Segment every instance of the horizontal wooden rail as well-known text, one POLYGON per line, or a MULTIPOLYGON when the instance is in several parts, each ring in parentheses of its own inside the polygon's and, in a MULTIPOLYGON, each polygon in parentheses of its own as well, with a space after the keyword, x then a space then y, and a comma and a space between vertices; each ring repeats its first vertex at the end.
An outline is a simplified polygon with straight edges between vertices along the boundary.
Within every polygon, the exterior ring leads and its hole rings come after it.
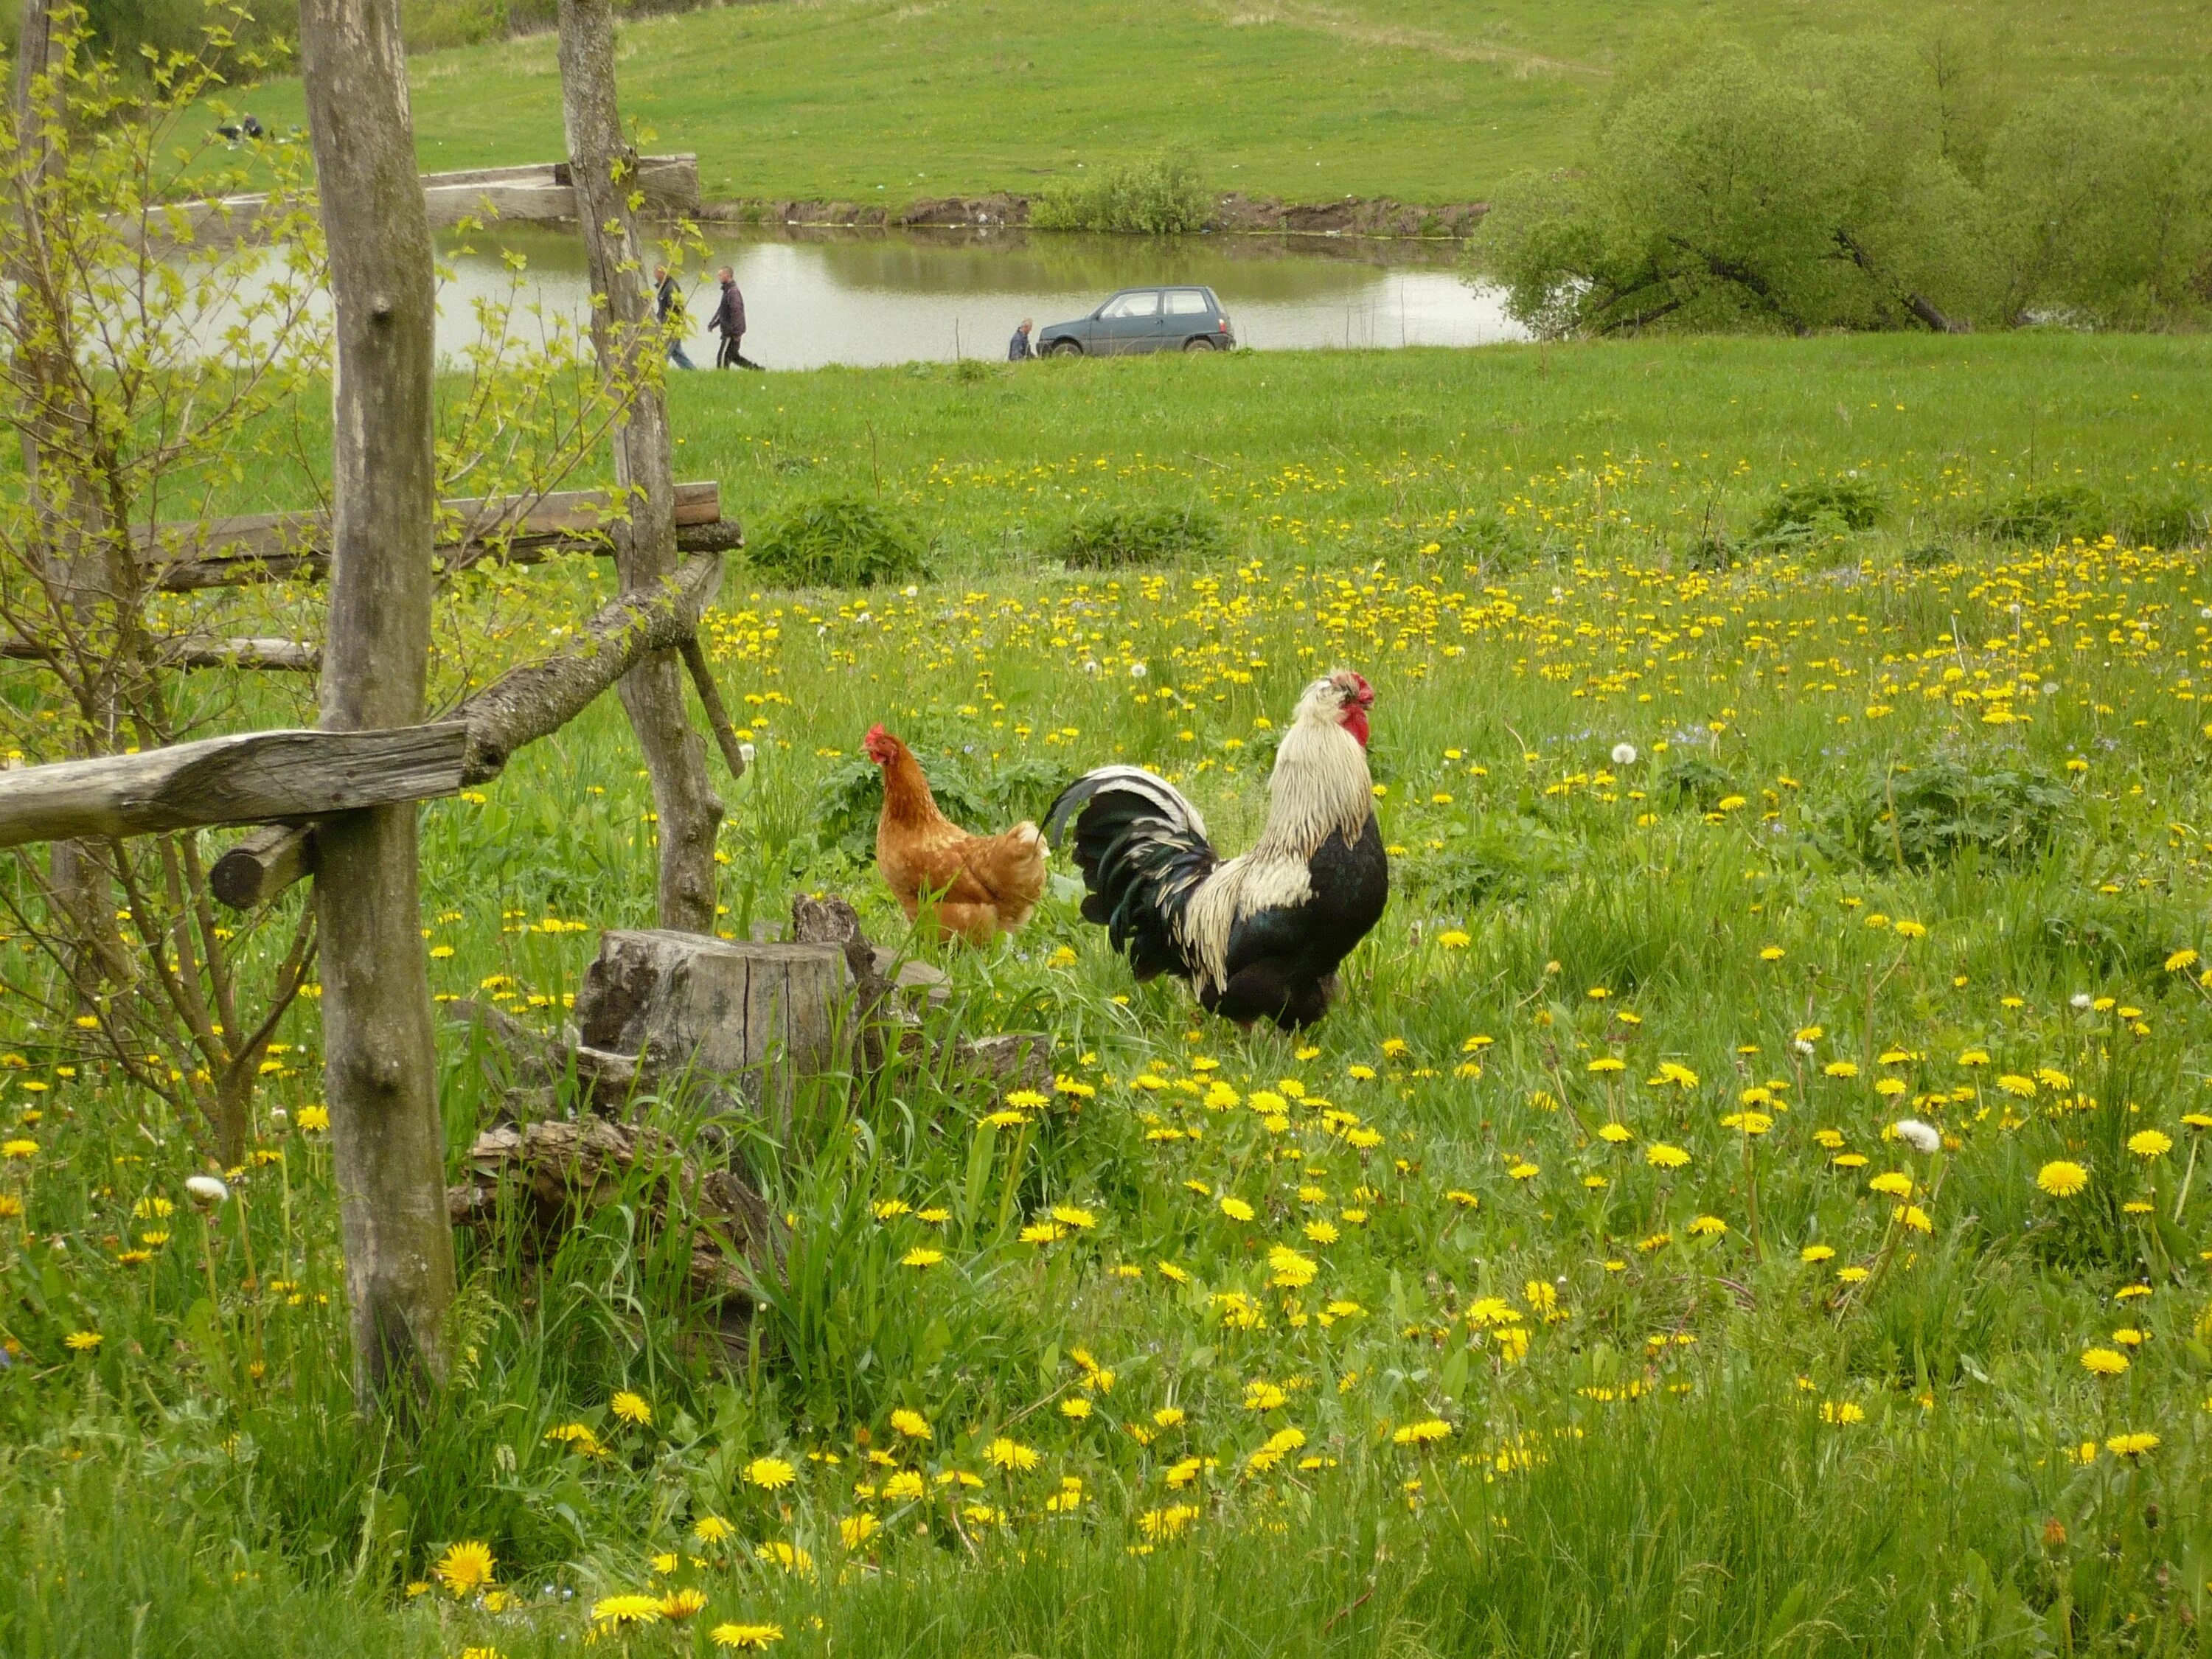
POLYGON ((0 771, 0 848, 43 841, 119 836, 225 824, 266 824, 216 861, 216 895, 237 908, 264 902, 313 869, 312 842, 301 821, 360 807, 443 796, 496 776, 516 750, 563 726, 651 652, 679 648, 696 639, 700 615, 720 586, 720 557, 707 553, 687 558, 669 584, 654 592, 617 598, 585 623, 560 652, 509 671, 434 724, 368 732, 281 731, 213 738, 152 751, 0 771))
MULTIPOLYGON (((139 561, 157 571, 159 586, 176 592, 276 580, 320 580, 328 574, 330 523, 325 512, 301 511, 163 523, 132 532, 139 561)), ((513 556, 526 560, 563 547, 612 550, 603 532, 611 502, 608 491, 593 489, 551 493, 538 497, 456 498, 442 503, 443 514, 459 520, 459 534, 440 546, 445 555, 505 538, 513 556)), ((742 534, 722 519, 718 483, 702 481, 678 484, 674 513, 679 545, 687 550, 723 551, 742 544, 742 534)))
POLYGON ((295 882, 314 872, 314 828, 310 824, 275 824, 257 830, 222 854, 210 870, 210 887, 217 900, 234 909, 248 910, 274 897, 295 882))
MULTIPOLYGON (((450 227, 463 220, 490 218, 504 222, 556 222, 576 217, 574 197, 565 161, 466 170, 421 175, 428 219, 433 227, 450 227)), ((260 231, 268 198, 258 193, 157 204, 125 228, 160 240, 179 235, 171 216, 182 215, 193 242, 209 246, 254 236, 260 231)), ((639 157, 634 185, 644 198, 646 212, 655 216, 686 216, 697 212, 702 197, 695 154, 639 157)))
POLYGON ((362 732, 278 731, 211 738, 141 753, 56 763, 0 773, 0 848, 35 842, 123 836, 198 827, 309 817, 454 793, 462 787, 469 744, 465 727, 420 726, 362 732))
MULTIPOLYGON (((236 638, 181 637, 156 642, 154 654, 161 665, 178 669, 228 668, 303 672, 319 672, 321 652, 317 646, 279 638, 236 638)), ((58 655, 56 648, 35 640, 0 638, 0 659, 51 662, 58 655)))

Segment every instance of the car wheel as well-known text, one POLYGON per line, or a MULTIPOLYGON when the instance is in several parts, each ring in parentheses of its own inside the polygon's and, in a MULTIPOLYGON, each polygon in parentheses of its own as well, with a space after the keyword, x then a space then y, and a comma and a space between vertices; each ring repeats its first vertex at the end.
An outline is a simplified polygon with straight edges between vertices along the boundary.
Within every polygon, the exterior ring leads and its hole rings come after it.
POLYGON ((1208 337, 1193 337, 1185 342, 1182 349, 1186 353, 1208 353, 1219 349, 1215 342, 1208 337))
POLYGON ((1083 355, 1080 344, 1072 338, 1061 338, 1051 342, 1046 348, 1046 355, 1051 356, 1069 356, 1083 355))

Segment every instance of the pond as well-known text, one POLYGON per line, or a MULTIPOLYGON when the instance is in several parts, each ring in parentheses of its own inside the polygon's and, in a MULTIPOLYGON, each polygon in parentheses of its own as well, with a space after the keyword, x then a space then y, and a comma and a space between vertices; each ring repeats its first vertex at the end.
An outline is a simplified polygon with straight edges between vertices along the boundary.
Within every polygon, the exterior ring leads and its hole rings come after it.
MULTIPOLYGON (((1021 232, 857 232, 745 229, 708 225, 707 258, 689 261, 684 274, 694 362, 712 364, 714 347, 705 329, 716 300, 714 270, 732 265, 748 307, 744 356, 771 369, 1002 357, 1015 325, 1026 316, 1042 326, 1087 315, 1114 289, 1158 283, 1206 284, 1216 289, 1242 344, 1261 349, 1484 344, 1528 337, 1505 313, 1499 290, 1469 286, 1460 274, 1455 246, 1316 237, 1133 237, 1021 232)), ((441 295, 440 352, 450 355, 465 347, 474 331, 472 299, 502 295, 511 276, 502 251, 524 254, 526 280, 548 309, 581 318, 587 286, 580 240, 570 231, 518 225, 444 243, 454 277, 441 295)))

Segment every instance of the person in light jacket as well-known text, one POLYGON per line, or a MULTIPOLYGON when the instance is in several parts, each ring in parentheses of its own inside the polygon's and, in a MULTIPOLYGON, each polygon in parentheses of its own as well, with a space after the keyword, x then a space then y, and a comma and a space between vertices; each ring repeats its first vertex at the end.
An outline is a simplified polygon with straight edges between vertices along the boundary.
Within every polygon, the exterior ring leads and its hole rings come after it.
POLYGON ((681 289, 665 264, 654 267, 656 319, 664 329, 668 361, 678 368, 689 370, 696 367, 684 349, 683 335, 684 308, 681 289))

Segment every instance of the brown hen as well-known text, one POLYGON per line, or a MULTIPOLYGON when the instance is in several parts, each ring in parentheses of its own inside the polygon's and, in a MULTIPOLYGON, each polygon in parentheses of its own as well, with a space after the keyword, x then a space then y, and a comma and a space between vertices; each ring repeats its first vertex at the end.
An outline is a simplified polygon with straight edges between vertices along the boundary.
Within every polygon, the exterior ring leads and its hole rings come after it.
POLYGON ((1037 825, 1026 820, 999 836, 976 836, 950 822, 939 810, 920 763, 908 746, 878 724, 866 735, 866 752, 884 770, 884 798, 877 835, 878 868, 909 919, 980 945, 1025 923, 1042 895, 1046 882, 1046 848, 1037 825))

